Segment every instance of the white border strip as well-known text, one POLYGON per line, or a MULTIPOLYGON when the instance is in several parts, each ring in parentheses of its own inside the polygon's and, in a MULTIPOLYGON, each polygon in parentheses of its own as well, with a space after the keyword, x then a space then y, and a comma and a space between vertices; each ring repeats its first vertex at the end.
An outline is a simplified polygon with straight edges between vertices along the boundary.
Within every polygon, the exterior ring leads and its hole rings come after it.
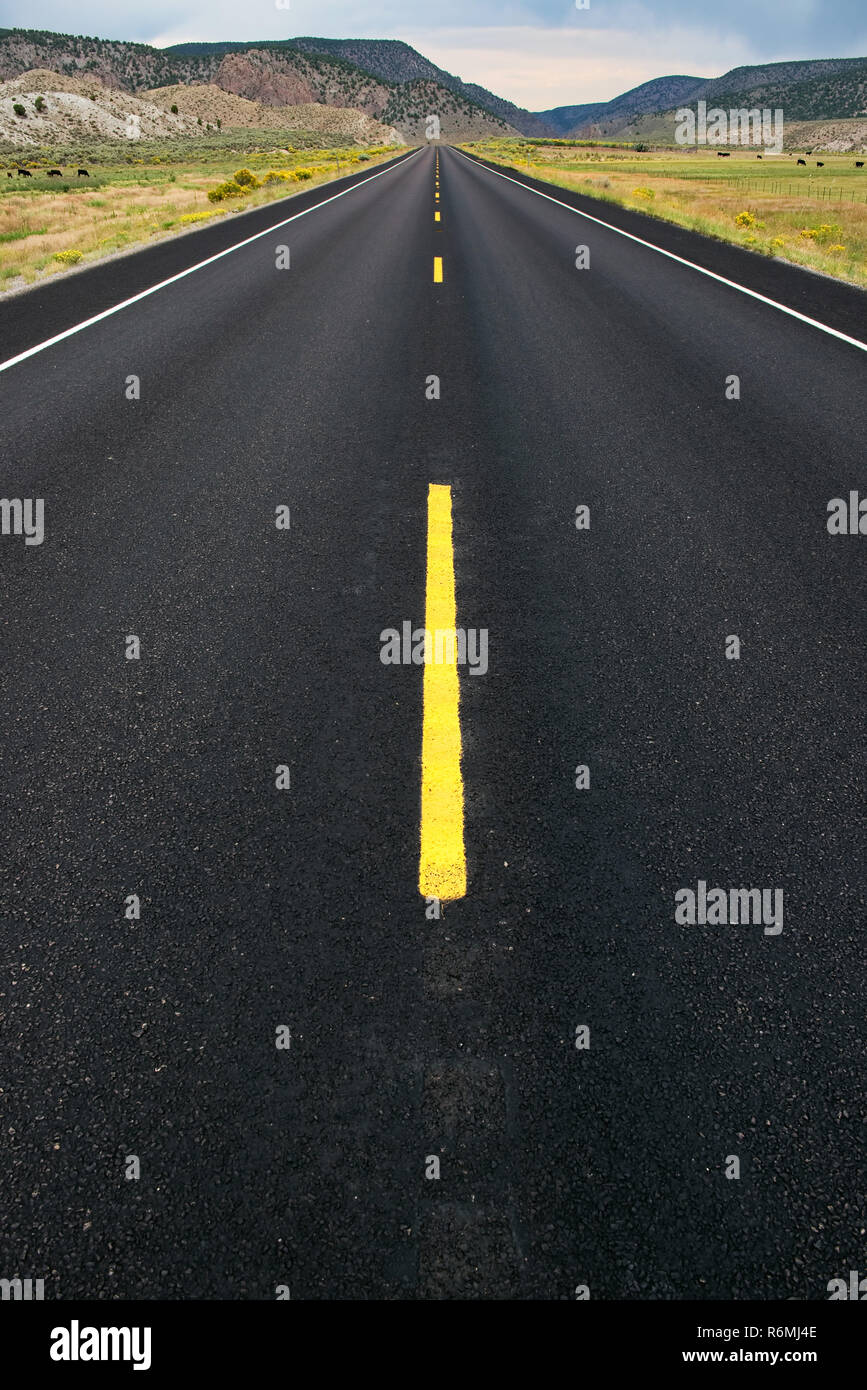
POLYGON ((581 210, 565 203, 522 182, 470 158, 462 151, 456 150, 468 162, 488 173, 505 179, 528 191, 652 250, 680 264, 688 267, 718 282, 734 289, 762 303, 772 307, 841 341, 845 342, 863 351, 867 351, 867 344, 729 279, 581 210))
POLYGON ((46 340, 0 364, 0 372, 7 370, 52 346, 140 301, 166 287, 273 232, 347 194, 356 191, 374 180, 403 166, 419 153, 420 148, 408 157, 329 197, 213 255, 46 340))

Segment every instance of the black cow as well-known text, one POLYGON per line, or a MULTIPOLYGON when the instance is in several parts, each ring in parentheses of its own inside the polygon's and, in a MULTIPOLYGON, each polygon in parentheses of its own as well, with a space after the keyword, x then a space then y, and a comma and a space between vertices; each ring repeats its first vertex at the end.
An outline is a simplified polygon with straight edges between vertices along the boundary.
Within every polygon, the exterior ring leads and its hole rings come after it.
POLYGON ((77 171, 77 176, 80 177, 84 176, 89 178, 89 173, 87 169, 79 168, 77 171))
POLYGON ((723 158, 730 157, 730 152, 717 151, 717 157, 721 157, 723 158))
POLYGON ((13 177, 13 173, 11 171, 7 171, 7 175, 8 179, 13 177))
POLYGON ((816 167, 820 167, 818 168, 824 167, 824 162, 818 161, 816 163, 816 167))
POLYGON ((798 165, 802 165, 806 167, 806 160, 804 159, 798 158, 797 163, 798 165))
POLYGON ((864 166, 864 161, 856 161, 855 163, 855 167, 858 168, 863 168, 864 166))
POLYGON ((62 171, 58 169, 51 169, 47 171, 47 177, 62 177, 62 171))
POLYGON ((18 175, 22 177, 32 177, 31 171, 24 169, 18 168, 17 171, 18 175))
POLYGON ((756 157, 758 160, 762 160, 763 156, 759 154, 757 154, 756 157))

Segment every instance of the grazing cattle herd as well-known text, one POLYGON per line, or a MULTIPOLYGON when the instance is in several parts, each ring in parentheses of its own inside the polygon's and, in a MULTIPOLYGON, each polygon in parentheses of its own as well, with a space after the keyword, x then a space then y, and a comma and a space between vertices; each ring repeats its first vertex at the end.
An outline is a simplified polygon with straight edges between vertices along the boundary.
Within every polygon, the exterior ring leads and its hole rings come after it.
MULTIPOLYGON (((719 150, 716 157, 723 158, 727 158, 731 157, 731 152, 719 150)), ((855 160, 855 169, 863 169, 865 166, 865 161, 861 160, 855 160)), ((799 157, 797 160, 797 165, 807 166, 807 160, 799 157)), ((816 160, 816 167, 821 168, 825 167, 824 162, 816 160)), ((756 154, 756 160, 763 160, 763 154, 756 154)))
MULTIPOLYGON (((20 177, 32 178, 33 171, 19 167, 14 170, 7 170, 7 178, 13 178, 16 174, 20 177)), ((46 177, 64 177, 61 169, 53 168, 46 171, 46 177)), ((77 177, 89 177, 89 171, 85 168, 77 168, 77 177)), ((34 171, 38 174, 43 171, 38 170, 34 171)))

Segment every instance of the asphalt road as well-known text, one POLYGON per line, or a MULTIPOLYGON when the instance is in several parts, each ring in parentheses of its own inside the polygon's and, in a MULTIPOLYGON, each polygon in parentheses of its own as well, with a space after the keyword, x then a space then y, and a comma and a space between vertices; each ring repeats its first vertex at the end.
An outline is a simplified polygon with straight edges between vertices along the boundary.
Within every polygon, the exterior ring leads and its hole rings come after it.
MULTIPOLYGON (((570 1299, 583 1284, 594 1299, 827 1298, 827 1281, 863 1267, 864 536, 827 534, 827 502, 866 487, 864 351, 443 148, 436 205, 433 149, 329 188, 58 282, 0 306, 3 361, 305 208, 315 209, 0 372, 3 497, 45 499, 44 543, 0 535, 0 910, 2 914, 0 1276, 45 1277, 47 1298, 272 1299, 283 1284, 295 1299, 570 1299), (424 622, 428 486, 451 485, 458 625, 489 632, 488 673, 459 672, 468 893, 430 921, 418 890, 422 667, 380 661, 380 632, 424 622), (783 890, 784 928, 676 923, 675 893, 698 885, 783 890), (128 895, 140 895, 141 919, 124 917, 128 895)), ((863 293, 551 188, 553 196, 862 340, 867 338, 863 293)))

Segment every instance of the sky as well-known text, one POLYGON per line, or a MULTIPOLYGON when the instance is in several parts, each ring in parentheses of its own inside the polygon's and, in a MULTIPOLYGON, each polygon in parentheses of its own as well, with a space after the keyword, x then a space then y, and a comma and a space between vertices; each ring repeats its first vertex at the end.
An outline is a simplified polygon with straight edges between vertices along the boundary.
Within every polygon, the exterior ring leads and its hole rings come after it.
POLYGON ((867 0, 589 0, 588 8, 578 9, 574 0, 422 0, 182 0, 28 0, 3 0, 1 25, 140 41, 160 46, 191 40, 254 40, 306 36, 403 39, 447 71, 531 109, 609 99, 645 81, 670 73, 714 77, 738 65, 806 58, 867 56, 867 0))

